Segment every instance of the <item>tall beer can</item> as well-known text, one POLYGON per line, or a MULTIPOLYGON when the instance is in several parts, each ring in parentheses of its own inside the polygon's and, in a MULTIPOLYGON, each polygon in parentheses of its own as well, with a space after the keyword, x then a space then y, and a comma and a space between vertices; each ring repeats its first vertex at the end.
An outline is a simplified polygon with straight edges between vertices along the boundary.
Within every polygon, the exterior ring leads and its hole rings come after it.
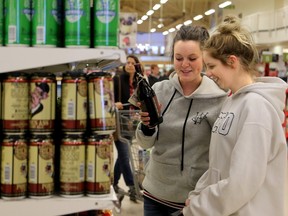
POLYGON ((31 132, 42 132, 53 131, 55 126, 56 108, 56 76, 51 73, 46 73, 36 72, 31 75, 30 82, 30 116, 29 123, 31 132))
POLYGON ((90 46, 90 20, 91 22, 90 15, 90 1, 86 0, 65 0, 65 47, 77 47, 81 48, 85 47, 89 48, 90 46))
POLYGON ((0 46, 3 46, 4 40, 4 26, 3 28, 4 24, 4 0, 0 0, 0 46))
POLYGON ((29 152, 28 163, 29 167, 28 182, 28 196, 32 198, 40 198, 51 197, 54 192, 54 165, 55 149, 53 140, 50 134, 33 134, 29 142, 29 152))
POLYGON ((28 131, 29 127, 29 83, 27 74, 19 72, 10 72, 12 73, 7 73, 3 75, 2 84, 2 127, 4 131, 9 132, 7 131, 14 132, 21 132, 28 131))
POLYGON ((111 148, 113 140, 112 135, 102 135, 92 134, 89 138, 87 143, 86 170, 86 184, 87 192, 86 190, 88 196, 93 196, 101 194, 105 194, 110 193, 111 177, 111 173, 113 165, 112 161, 112 155, 111 148))
POLYGON ((60 27, 61 20, 60 19, 60 14, 61 10, 59 0, 34 0, 33 7, 34 14, 32 18, 32 46, 41 46, 56 47, 58 43, 60 27))
POLYGON ((9 134, 4 134, 4 136, 1 147, 1 194, 3 199, 18 199, 25 198, 27 190, 27 183, 28 161, 28 148, 27 141, 24 134, 20 133, 11 133, 9 134))
POLYGON ((118 47, 118 43, 119 21, 119 0, 94 0, 94 46, 97 47, 118 47))
POLYGON ((33 13, 32 6, 32 0, 4 0, 5 3, 4 6, 6 12, 4 17, 5 23, 4 32, 5 36, 4 45, 9 46, 30 46, 31 42, 31 22, 33 13))

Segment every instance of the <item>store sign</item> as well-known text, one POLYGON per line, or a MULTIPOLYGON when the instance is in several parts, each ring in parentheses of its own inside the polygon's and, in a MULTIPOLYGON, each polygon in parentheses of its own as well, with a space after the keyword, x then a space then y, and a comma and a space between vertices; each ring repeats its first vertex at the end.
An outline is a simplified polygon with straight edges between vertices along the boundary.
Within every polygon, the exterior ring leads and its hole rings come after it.
POLYGON ((137 28, 137 13, 120 13, 119 20, 120 18, 120 23, 119 27, 120 31, 119 36, 119 42, 120 48, 136 48, 137 28))
POLYGON ((272 56, 273 56, 271 52, 263 52, 261 56, 263 64, 264 63, 268 63, 272 62, 272 56))
POLYGON ((288 62, 288 53, 283 53, 283 60, 284 62, 288 62))

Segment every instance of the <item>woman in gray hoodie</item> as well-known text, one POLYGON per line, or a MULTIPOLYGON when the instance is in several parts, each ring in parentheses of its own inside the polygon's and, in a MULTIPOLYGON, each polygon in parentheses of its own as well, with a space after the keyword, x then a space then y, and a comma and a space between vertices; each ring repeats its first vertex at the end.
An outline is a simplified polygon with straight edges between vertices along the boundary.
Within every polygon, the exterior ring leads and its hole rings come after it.
POLYGON ((150 159, 145 168, 145 178, 143 182, 144 192, 144 216, 166 216, 184 207, 185 199, 187 198, 189 191, 193 190, 198 179, 208 169, 208 160, 210 136, 212 127, 218 115, 223 102, 227 96, 226 92, 219 88, 215 82, 201 73, 203 69, 202 48, 205 42, 209 37, 209 33, 204 27, 196 26, 182 26, 176 35, 173 41, 171 60, 174 64, 175 71, 169 76, 169 80, 165 80, 154 84, 153 88, 161 105, 161 111, 163 118, 163 122, 155 128, 149 128, 149 113, 140 111, 141 121, 135 135, 140 146, 146 149, 152 148, 150 159))

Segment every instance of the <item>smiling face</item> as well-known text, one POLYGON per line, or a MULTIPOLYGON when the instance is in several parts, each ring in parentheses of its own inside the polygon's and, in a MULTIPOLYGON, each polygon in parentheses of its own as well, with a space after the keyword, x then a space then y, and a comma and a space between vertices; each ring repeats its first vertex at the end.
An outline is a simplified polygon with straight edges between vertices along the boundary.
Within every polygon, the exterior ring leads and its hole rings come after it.
POLYGON ((201 80, 201 76, 200 74, 202 70, 203 66, 202 51, 201 51, 199 42, 190 40, 188 41, 184 41, 180 40, 175 43, 174 48, 174 59, 173 57, 175 70, 176 71, 179 77, 180 82, 200 82, 201 80))
POLYGON ((228 89, 231 87, 231 83, 233 80, 232 74, 233 76, 232 70, 231 72, 232 67, 225 65, 219 60, 212 57, 211 56, 208 51, 203 51, 203 59, 206 66, 206 75, 212 79, 217 83, 220 88, 224 89, 228 89))

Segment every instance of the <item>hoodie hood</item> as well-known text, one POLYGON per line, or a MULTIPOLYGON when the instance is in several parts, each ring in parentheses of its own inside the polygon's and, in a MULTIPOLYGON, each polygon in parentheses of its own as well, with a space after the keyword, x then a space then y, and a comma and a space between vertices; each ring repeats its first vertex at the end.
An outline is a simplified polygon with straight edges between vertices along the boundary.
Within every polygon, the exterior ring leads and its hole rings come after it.
POLYGON ((262 96, 270 102, 277 112, 280 119, 284 119, 284 113, 283 111, 285 107, 286 91, 288 87, 288 84, 281 79, 277 77, 260 77, 255 79, 255 83, 249 85, 242 88, 233 95, 234 96, 235 96, 242 93, 249 92, 253 92, 258 94, 262 96))
POLYGON ((197 89, 190 95, 186 96, 184 95, 183 90, 179 81, 179 77, 177 73, 176 72, 172 72, 169 77, 169 80, 170 78, 172 84, 179 93, 186 98, 190 99, 197 98, 211 98, 222 97, 228 94, 226 92, 218 87, 216 83, 211 79, 205 75, 202 76, 203 79, 202 79, 201 83, 197 89))

